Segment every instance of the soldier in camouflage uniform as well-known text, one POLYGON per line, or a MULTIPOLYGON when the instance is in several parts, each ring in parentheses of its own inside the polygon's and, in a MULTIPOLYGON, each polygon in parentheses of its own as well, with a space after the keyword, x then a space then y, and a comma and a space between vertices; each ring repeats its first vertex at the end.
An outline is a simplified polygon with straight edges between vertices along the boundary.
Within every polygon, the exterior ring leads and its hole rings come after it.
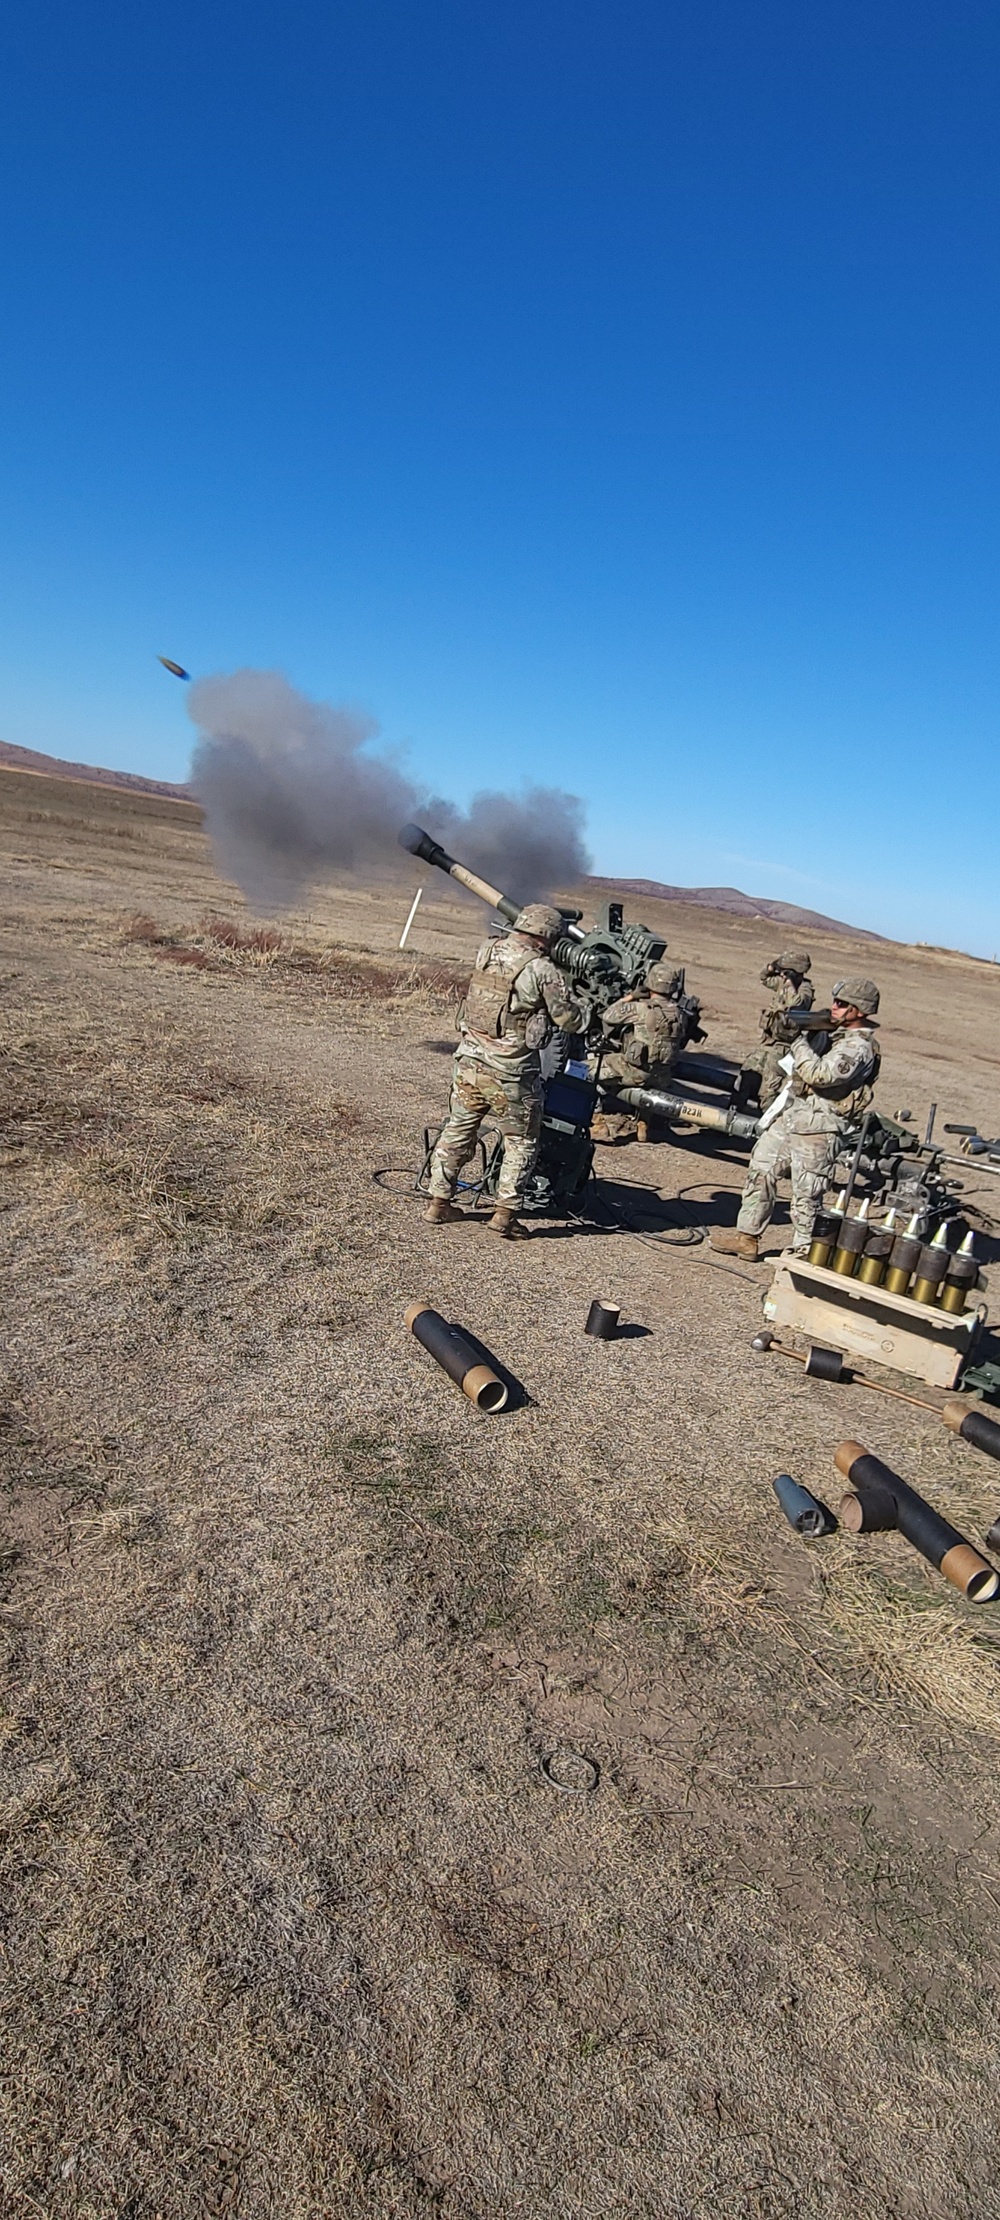
POLYGON ((760 1045, 746 1057, 743 1068, 757 1071, 761 1074, 759 1096, 761 1112, 765 1111, 781 1090, 785 1077, 780 1067, 780 1060, 796 1036, 796 1030, 788 1025, 785 1014, 790 1007, 811 1008, 814 1002, 814 985, 807 975, 811 967, 811 958, 806 951, 791 949, 770 960, 761 973, 761 980, 770 993, 770 1003, 760 1016, 760 1045))
MULTIPOLYGON (((681 974, 662 960, 651 965, 644 984, 610 1005, 602 1014, 602 1026, 611 1045, 610 1052, 602 1050, 599 1067, 601 1085, 609 1088, 643 1086, 666 1087, 687 1033, 685 1020, 674 998, 681 974)), ((591 1137, 607 1142, 647 1137, 646 1122, 629 1113, 604 1110, 591 1121, 591 1137)), ((595 1058, 591 1066, 596 1074, 599 1061, 595 1058)))
POLYGON ((461 1037, 455 1057, 449 1115, 432 1153, 428 1221, 438 1225, 464 1217, 453 1201, 459 1174, 474 1152, 481 1125, 488 1115, 494 1118, 505 1143, 490 1230, 506 1238, 522 1237, 526 1230, 518 1221, 517 1204, 537 1159, 543 1096, 539 1051, 554 1029, 576 1034, 584 1028, 584 1015, 572 1001, 566 978, 546 953, 565 926, 557 908, 533 903, 520 912, 508 937, 489 939, 481 948, 459 1020, 461 1037))
POLYGON ((835 984, 831 1002, 833 1025, 829 1047, 821 1054, 806 1035, 797 1036, 786 1053, 791 1063, 787 1101, 759 1134, 752 1153, 735 1231, 712 1234, 712 1248, 757 1262, 758 1238, 773 1214, 779 1176, 791 1175, 792 1253, 804 1254, 810 1244, 813 1222, 843 1143, 850 1138, 871 1102, 881 1060, 873 1025, 879 1005, 879 991, 873 980, 849 977, 835 984))

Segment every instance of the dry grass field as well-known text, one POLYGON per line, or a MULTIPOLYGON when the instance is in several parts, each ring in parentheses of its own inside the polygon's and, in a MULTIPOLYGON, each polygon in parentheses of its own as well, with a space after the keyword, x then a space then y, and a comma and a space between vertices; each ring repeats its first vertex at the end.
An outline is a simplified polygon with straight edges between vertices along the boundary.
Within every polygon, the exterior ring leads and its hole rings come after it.
MULTIPOLYGON (((333 890, 309 913, 262 927, 216 874, 194 808, 167 800, 0 772, 0 1235, 4 1308, 0 1379, 0 1948, 4 2220, 584 2220, 970 2220, 997 2211, 1000 1619, 967 1609, 893 1536, 804 1546, 780 1518, 769 1482, 787 1469, 836 1502, 832 1450, 845 1434, 866 1440, 980 1540, 1000 1504, 1000 1473, 924 1413, 752 1353, 767 1272, 714 1260, 690 1233, 734 1211, 742 1160, 699 1142, 598 1152, 604 1202, 589 1222, 508 1249, 474 1222, 438 1231, 372 1174, 418 1162, 422 1128, 444 1112, 455 1005, 482 922, 474 905, 428 889, 409 953, 394 953, 412 882, 333 890), (475 1414, 402 1329, 414 1295, 467 1324, 522 1383, 503 1417, 475 1414), (580 1332, 591 1296, 612 1295, 638 1331, 605 1347, 580 1332), (599 1770, 592 1792, 564 1793, 541 1767, 581 1784, 580 1753, 599 1770)), ((874 969, 883 988, 884 1103, 1000 1127, 1000 973, 967 959, 830 938, 812 948, 821 1000, 844 968, 874 969)), ((670 904, 665 926, 721 1051, 752 1039, 773 927, 670 904)))

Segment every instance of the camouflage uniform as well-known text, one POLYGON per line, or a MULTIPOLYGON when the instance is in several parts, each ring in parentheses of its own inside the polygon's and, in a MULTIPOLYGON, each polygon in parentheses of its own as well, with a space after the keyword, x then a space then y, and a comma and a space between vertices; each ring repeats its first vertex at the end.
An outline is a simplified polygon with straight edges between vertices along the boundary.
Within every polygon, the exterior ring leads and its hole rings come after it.
MULTIPOLYGON (((620 1030, 620 1041, 599 1059, 600 1083, 610 1089, 625 1086, 667 1087, 685 1035, 685 1021, 676 1001, 656 992, 634 997, 624 996, 604 1010, 601 1023, 608 1034, 620 1030)), ((605 1110, 593 1124, 598 1136, 614 1139, 634 1136, 639 1122, 636 1114, 605 1110)), ((595 1057, 591 1068, 596 1072, 599 1065, 595 1057)))
POLYGON ((459 1022, 462 1036, 454 1060, 449 1115, 433 1151, 430 1176, 431 1198, 446 1200, 453 1197, 460 1172, 474 1153, 481 1125, 487 1116, 493 1116, 505 1143, 497 1190, 497 1203, 513 1205, 522 1193, 535 1163, 541 1127, 542 1087, 539 1051, 553 1028, 572 1033, 580 1031, 584 1017, 570 998, 566 977, 537 946, 515 930, 503 938, 491 939, 481 947, 459 1022))
POLYGON ((779 1176, 791 1175, 792 1252, 803 1254, 810 1244, 814 1217, 821 1204, 841 1143, 871 1103, 881 1054, 868 1024, 838 1029, 827 1052, 818 1056, 801 1035, 784 1052, 793 1059, 792 1092, 787 1106, 760 1135, 752 1152, 737 1225, 738 1234, 757 1237, 773 1215, 779 1176))
POLYGON ((765 1111, 784 1085, 786 1076, 780 1068, 780 1060, 796 1037, 795 1030, 787 1025, 784 1013, 791 1008, 812 1008, 815 997, 813 982, 803 975, 810 969, 811 959, 805 951, 791 951, 772 959, 761 973, 761 981, 771 992, 771 1003, 760 1015, 760 1045, 744 1059, 744 1068, 758 1071, 761 1076, 759 1098, 761 1111, 765 1111))

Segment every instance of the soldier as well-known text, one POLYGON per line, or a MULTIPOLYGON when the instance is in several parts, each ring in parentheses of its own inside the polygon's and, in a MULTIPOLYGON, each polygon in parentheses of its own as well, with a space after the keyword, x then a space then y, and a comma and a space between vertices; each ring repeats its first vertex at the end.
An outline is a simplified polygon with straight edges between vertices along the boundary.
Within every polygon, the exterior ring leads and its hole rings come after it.
MULTIPOLYGON (((675 998, 681 974, 661 960, 650 966, 644 985, 626 994, 603 1011, 602 1025, 611 1047, 600 1055, 600 1081, 605 1087, 666 1086, 686 1038, 688 1026, 675 998)), ((624 1112, 604 1111, 591 1120, 591 1134, 594 1139, 611 1142, 637 1136, 644 1141, 648 1136, 646 1122, 624 1112)))
POLYGON ((752 1261, 758 1261, 758 1238, 773 1214, 778 1177, 791 1174, 792 1253, 805 1254, 810 1243, 814 1216, 820 1206, 840 1148, 871 1103, 880 1062, 874 1022, 879 1006, 879 990, 871 979, 853 977, 840 980, 833 989, 831 1008, 833 1023, 829 1047, 821 1054, 805 1035, 798 1035, 786 1053, 791 1063, 787 1102, 760 1132, 752 1153, 735 1231, 712 1234, 712 1248, 752 1261))
POLYGON ((546 952, 565 927, 558 909, 537 902, 521 910, 508 937, 490 939, 481 947, 459 1020, 461 1038, 455 1055, 449 1115, 432 1153, 428 1221, 434 1224, 450 1223, 465 1216, 452 1202, 459 1174, 473 1154, 483 1119, 493 1115, 505 1143, 490 1230, 507 1239, 523 1237, 526 1232, 517 1215, 517 1204, 536 1161, 541 1126, 542 1086, 539 1051, 554 1028, 574 1034, 584 1028, 584 1015, 571 999, 567 981, 546 952))
POLYGON ((770 1004, 760 1015, 760 1045, 746 1057, 744 1068, 758 1071, 761 1075, 759 1097, 761 1111, 766 1110, 781 1090, 785 1076, 780 1067, 780 1059, 796 1036, 796 1029, 788 1026, 784 1013, 791 1007, 812 1008, 814 1001, 814 985, 806 976, 812 966, 809 954, 801 949, 785 952, 770 960, 761 973, 761 981, 770 991, 770 1004))

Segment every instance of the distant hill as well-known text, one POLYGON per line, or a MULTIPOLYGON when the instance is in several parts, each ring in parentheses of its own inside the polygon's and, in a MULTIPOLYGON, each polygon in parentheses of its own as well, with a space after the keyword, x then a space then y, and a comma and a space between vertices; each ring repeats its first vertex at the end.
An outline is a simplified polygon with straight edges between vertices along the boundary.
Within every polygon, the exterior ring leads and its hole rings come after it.
MULTIPOLYGON (((829 931, 874 941, 884 937, 808 909, 772 899, 751 897, 733 888, 684 888, 646 879, 616 879, 591 875, 583 883, 595 892, 610 895, 621 894, 694 904, 747 917, 765 918, 796 930, 829 931)), ((184 800, 194 800, 188 785, 154 780, 135 774, 72 762, 13 744, 0 742, 0 767, 184 800)))
POLYGON ((813 910, 777 900, 749 896, 734 888, 685 888, 645 879, 618 879, 590 876, 583 882, 588 888, 612 895, 623 894, 698 905, 751 918, 764 918, 797 930, 828 931, 872 941, 881 941, 884 937, 866 929, 835 920, 813 910))
POLYGON ((9 743, 0 742, 0 767, 186 800, 192 799, 188 786, 152 779, 139 775, 67 761, 9 743))

